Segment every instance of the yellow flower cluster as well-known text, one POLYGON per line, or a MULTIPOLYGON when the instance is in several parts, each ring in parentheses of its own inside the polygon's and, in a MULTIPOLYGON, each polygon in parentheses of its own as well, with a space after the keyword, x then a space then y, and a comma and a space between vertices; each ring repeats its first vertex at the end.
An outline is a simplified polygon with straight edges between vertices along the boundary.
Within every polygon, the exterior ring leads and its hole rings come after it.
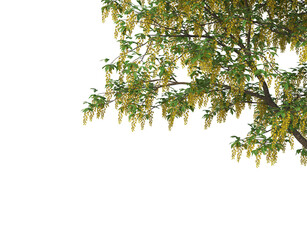
POLYGON ((264 115, 265 114, 267 109, 267 105, 260 99, 257 99, 257 104, 255 108, 253 116, 254 120, 258 117, 260 118, 258 119, 262 119, 264 115))
POLYGON ((291 43, 290 49, 291 51, 295 49, 294 48, 299 39, 299 36, 297 35, 295 36, 293 36, 291 40, 292 40, 291 43))
POLYGON ((267 29, 264 30, 264 36, 266 37, 264 37, 266 41, 268 47, 270 47, 272 43, 273 39, 273 33, 271 32, 267 29))
POLYGON ((131 34, 133 31, 135 27, 137 21, 136 20, 136 15, 134 11, 133 11, 128 15, 127 22, 127 28, 130 29, 129 34, 131 37, 131 34))
POLYGON ((262 152, 258 152, 258 154, 256 156, 256 161, 255 159, 256 165, 257 169, 260 165, 260 163, 262 152))
POLYGON ((286 50, 286 46, 287 42, 286 41, 286 37, 281 37, 283 38, 279 38, 279 44, 281 52, 282 53, 286 50))
POLYGON ((208 103, 209 98, 207 94, 203 93, 198 99, 198 104, 199 110, 203 105, 203 108, 204 106, 205 108, 208 103))
POLYGON ((235 26, 235 23, 233 19, 232 19, 227 23, 226 28, 226 35, 225 33, 226 36, 224 37, 228 38, 230 35, 234 26, 235 26))
POLYGON ((131 117, 129 121, 131 122, 131 130, 133 133, 136 127, 137 118, 135 117, 132 118, 131 117))
POLYGON ((226 118, 227 114, 225 110, 223 109, 224 110, 220 110, 217 114, 217 123, 221 123, 226 121, 226 118))
POLYGON ((124 111, 120 110, 118 112, 118 123, 121 124, 123 116, 123 112, 124 111))
POLYGON ((185 110, 184 117, 184 125, 186 125, 188 121, 189 114, 189 110, 187 110, 186 112, 185 110))
POLYGON ((299 63, 301 64, 307 61, 307 44, 305 44, 305 46, 300 48, 299 57, 299 63))
POLYGON ((194 107, 195 107, 197 101, 199 96, 198 97, 196 91, 194 94, 194 92, 196 89, 196 83, 194 79, 192 82, 191 80, 191 93, 190 91, 187 97, 187 100, 188 104, 194 107))
POLYGON ((273 14, 274 13, 275 5, 275 0, 269 0, 267 1, 268 9, 269 14, 273 14))
POLYGON ((85 112, 83 116, 83 125, 86 125, 88 118, 89 113, 87 112, 85 112))
POLYGON ((236 117, 238 120, 242 112, 242 109, 243 111, 245 107, 245 103, 243 102, 238 102, 235 104, 236 116, 236 117))
POLYGON ((293 95, 291 93, 289 88, 284 90, 288 103, 291 103, 293 99, 293 95))
POLYGON ((307 156, 305 156, 301 155, 300 159, 300 163, 305 166, 307 165, 307 156))
POLYGON ((237 162, 239 162, 241 158, 243 149, 243 146, 239 146, 238 148, 238 146, 234 146, 232 149, 232 160, 233 158, 234 160, 237 155, 237 162))
POLYGON ((277 161, 277 150, 276 148, 272 148, 272 150, 270 149, 267 151, 266 156, 267 163, 271 163, 271 165, 274 165, 277 161))
POLYGON ((168 121, 168 129, 170 132, 172 128, 174 123, 175 113, 172 113, 170 119, 168 121))
POLYGON ((151 21, 151 17, 148 12, 145 12, 142 20, 140 23, 140 27, 143 29, 143 33, 146 35, 148 35, 150 31, 151 21))
POLYGON ((205 119, 205 122, 204 129, 208 129, 210 126, 212 122, 213 116, 209 116, 209 117, 205 119))
POLYGON ((282 121, 282 123, 280 129, 278 133, 279 140, 283 143, 290 123, 291 117, 290 112, 287 112, 286 116, 285 117, 282 121))
POLYGON ((280 90, 281 82, 280 84, 281 80, 281 76, 280 75, 277 75, 276 79, 275 77, 275 87, 274 85, 275 97, 278 98, 279 98, 281 94, 280 90))
MULTIPOLYGON (((212 69, 212 58, 208 58, 204 59, 205 60, 199 62, 198 64, 200 68, 203 73, 212 73, 210 72, 214 69, 212 69)), ((189 65, 188 68, 188 74, 191 74, 193 69, 189 65)), ((211 78, 211 84, 214 80, 214 78, 211 78)))
MULTIPOLYGON (((255 142, 257 141, 253 140, 252 140, 249 145, 248 144, 246 151, 247 149, 246 156, 248 158, 250 158, 252 150, 253 150, 255 146, 255 142)), ((247 136, 250 137, 250 135, 247 136)))
POLYGON ((149 125, 152 126, 153 118, 153 113, 151 110, 149 118, 149 125))
POLYGON ((290 146, 293 151, 294 148, 294 138, 293 134, 287 133, 287 135, 289 139, 290 146))
POLYGON ((118 12, 118 10, 114 8, 111 9, 111 14, 113 22, 117 21, 118 20, 117 16, 118 12))
POLYGON ((102 23, 104 23, 106 19, 109 15, 110 13, 110 8, 108 11, 106 8, 102 8, 102 23))
POLYGON ((281 119, 281 125, 278 131, 278 117, 274 118, 273 121, 272 130, 271 132, 273 141, 273 145, 275 145, 276 144, 278 140, 282 143, 284 142, 286 135, 291 119, 291 117, 290 112, 287 112, 285 117, 281 119))
POLYGON ((275 116, 272 121, 272 125, 271 136, 273 141, 272 145, 275 145, 277 143, 278 135, 278 127, 279 117, 277 116, 275 116))
POLYGON ((299 117, 298 118, 297 114, 293 114, 293 118, 292 125, 293 128, 296 128, 298 123, 299 117))

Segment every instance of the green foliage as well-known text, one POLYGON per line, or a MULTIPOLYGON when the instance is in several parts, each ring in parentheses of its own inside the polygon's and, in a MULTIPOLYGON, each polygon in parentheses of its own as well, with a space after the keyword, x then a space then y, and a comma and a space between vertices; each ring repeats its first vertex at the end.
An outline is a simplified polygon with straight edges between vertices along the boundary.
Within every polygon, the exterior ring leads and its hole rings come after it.
MULTIPOLYGON (((250 130, 245 138, 234 136, 235 141, 231 143, 233 159, 236 155, 238 162, 244 149, 247 157, 256 156, 256 167, 260 164, 261 155, 265 155, 268 163, 275 164, 277 160, 277 154, 280 150, 284 151, 288 142, 293 149, 294 137, 302 147, 295 152, 300 155, 302 165, 307 165, 307 90, 307 35, 306 6, 304 1, 265 0, 261 1, 251 0, 244 1, 234 0, 179 0, 175 1, 167 0, 135 0, 102 0, 102 17, 103 21, 111 14, 116 27, 114 34, 120 44, 121 55, 103 67, 106 73, 106 91, 103 96, 96 94, 97 88, 90 97, 92 102, 83 102, 89 106, 82 110, 84 114, 84 124, 95 115, 102 118, 109 103, 114 101, 119 113, 119 124, 123 114, 127 115, 133 132, 138 121, 141 125, 142 130, 147 120, 152 124, 153 109, 162 107, 162 115, 169 123, 169 130, 171 130, 174 120, 183 116, 186 125, 190 111, 194 111, 197 104, 199 108, 205 107, 209 101, 211 106, 204 110, 204 127, 208 128, 215 117, 219 123, 225 122, 228 113, 235 114, 238 119, 247 105, 254 110, 254 122, 249 124, 250 130), (281 69, 275 61, 277 50, 284 51, 287 44, 291 44, 291 50, 295 49, 300 59, 296 67, 289 71, 281 69), (179 64, 187 69, 190 81, 180 81, 174 73, 179 64), (118 74, 118 79, 111 79, 114 71, 118 74), (182 89, 173 89, 175 85, 185 85, 182 89), (135 26, 142 30, 135 33, 135 26), (157 98, 161 89, 163 96, 157 98), (269 87, 274 86, 274 93, 269 87)), ((106 57, 105 62, 110 61, 106 57)))

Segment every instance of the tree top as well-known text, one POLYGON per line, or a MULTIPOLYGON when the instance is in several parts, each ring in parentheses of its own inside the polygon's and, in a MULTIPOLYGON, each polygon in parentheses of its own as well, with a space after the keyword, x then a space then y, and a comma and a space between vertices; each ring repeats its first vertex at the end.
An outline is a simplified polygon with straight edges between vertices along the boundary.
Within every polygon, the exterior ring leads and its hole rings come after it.
POLYGON ((194 111, 196 104, 200 108, 205 106, 210 102, 210 109, 204 109, 205 128, 209 127, 215 115, 218 122, 225 122, 228 112, 239 118, 246 105, 254 108, 254 122, 250 124, 251 130, 244 139, 233 135, 236 140, 232 143, 233 155, 239 161, 243 149, 247 150, 247 156, 256 155, 256 166, 259 166, 261 155, 266 155, 267 163, 276 164, 278 151, 285 151, 286 142, 293 148, 294 137, 303 147, 297 151, 301 156, 301 163, 307 165, 307 89, 307 9, 306 1, 269 0, 265 1, 247 0, 135 0, 102 0, 102 18, 103 22, 111 14, 115 27, 114 35, 120 44, 121 54, 108 64, 109 59, 105 59, 106 83, 106 91, 103 95, 94 93, 90 97, 92 101, 84 110, 84 124, 96 114, 97 118, 103 118, 106 109, 113 100, 119 112, 119 123, 121 122, 123 114, 128 115, 133 132, 138 121, 144 129, 146 119, 152 125, 153 109, 162 107, 162 116, 167 119, 171 130, 175 118, 184 116, 184 121, 187 125, 189 111, 194 111), (280 69, 275 60, 279 48, 283 53, 287 45, 299 55, 297 66, 290 71, 280 69), (187 69, 190 81, 180 81, 174 72, 180 66, 187 69), (118 75, 117 79, 110 78, 115 70, 118 75), (155 102, 161 88, 163 96, 155 102), (174 86, 184 86, 187 88, 175 89, 174 86), (269 88, 274 85, 274 92, 269 88))

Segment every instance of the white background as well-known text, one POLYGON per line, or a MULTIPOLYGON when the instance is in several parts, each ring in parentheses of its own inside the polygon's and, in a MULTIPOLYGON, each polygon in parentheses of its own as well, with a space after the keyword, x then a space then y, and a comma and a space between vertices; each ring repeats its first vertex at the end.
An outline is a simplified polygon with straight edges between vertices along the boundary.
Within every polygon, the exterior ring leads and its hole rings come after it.
MULTIPOLYGON (((1 95, 0 226, 0 240, 89 240, 127 240, 167 240, 234 239, 238 240, 269 239, 306 239, 307 208, 306 195, 307 168, 300 165, 299 158, 288 146, 285 154, 279 153, 278 163, 271 167, 263 158, 259 169, 255 167, 254 158, 246 159, 244 151, 240 163, 231 160, 230 135, 238 135, 244 137, 252 120, 252 111, 247 109, 239 120, 230 115, 226 123, 220 124, 213 123, 210 129, 204 130, 203 111, 196 109, 185 126, 182 119, 176 119, 172 131, 168 131, 168 123, 161 115, 161 110, 156 111, 152 128, 147 121, 143 131, 138 124, 135 132, 131 132, 130 124, 125 115, 120 126, 117 121, 117 113, 112 102, 103 120, 94 120, 83 127, 81 109, 85 107, 82 103, 87 100, 93 87, 103 92, 105 82, 102 58, 115 58, 119 52, 119 46, 113 36, 114 27, 110 18, 102 25, 99 0, 55 0, 51 1, 33 0, 24 1, 16 0, 0 2, 0 63, 1 95)), ((296 67, 297 55, 289 50, 278 60, 283 68, 296 67)))

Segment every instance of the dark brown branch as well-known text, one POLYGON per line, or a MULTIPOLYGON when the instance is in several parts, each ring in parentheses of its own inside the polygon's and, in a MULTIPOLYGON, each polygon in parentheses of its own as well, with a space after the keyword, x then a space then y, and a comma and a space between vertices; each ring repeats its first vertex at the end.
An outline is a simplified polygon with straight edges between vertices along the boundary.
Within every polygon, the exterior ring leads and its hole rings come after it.
MULTIPOLYGON (((273 107, 277 109, 276 111, 279 111, 280 109, 277 104, 273 101, 269 92, 268 87, 265 81, 263 79, 263 85, 264 91, 268 105, 273 107)), ((302 136, 301 133, 297 130, 296 129, 292 130, 289 128, 288 127, 288 132, 292 133, 297 140, 297 141, 301 143, 303 147, 307 149, 307 139, 302 136)), ((258 75, 259 80, 260 79, 263 78, 262 76, 258 75)))
MULTIPOLYGON (((252 92, 248 90, 244 90, 244 93, 251 96, 264 100, 265 100, 265 96, 261 95, 257 93, 252 92)), ((227 85, 223 85, 225 84, 221 85, 226 89, 231 89, 231 87, 227 85)))
POLYGON ((296 130, 291 131, 290 129, 289 132, 293 134, 296 139, 300 142, 305 149, 307 149, 307 139, 302 136, 301 133, 296 130))

